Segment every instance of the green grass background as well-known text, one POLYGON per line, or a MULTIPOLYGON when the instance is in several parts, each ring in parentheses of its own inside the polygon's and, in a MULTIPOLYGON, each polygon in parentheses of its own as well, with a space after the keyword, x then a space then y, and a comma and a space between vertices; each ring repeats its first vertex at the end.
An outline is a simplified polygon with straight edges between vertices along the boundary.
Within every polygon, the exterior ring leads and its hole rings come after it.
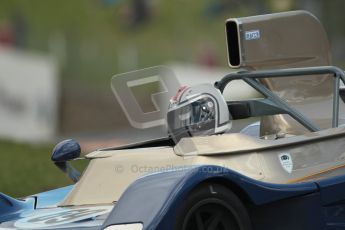
MULTIPOLYGON (((21 197, 56 188, 72 184, 71 180, 51 162, 50 157, 53 146, 47 145, 35 145, 21 144, 8 141, 0 141, 0 192, 16 197, 21 197)), ((74 163, 78 170, 82 171, 87 164, 87 160, 82 160, 74 163)))

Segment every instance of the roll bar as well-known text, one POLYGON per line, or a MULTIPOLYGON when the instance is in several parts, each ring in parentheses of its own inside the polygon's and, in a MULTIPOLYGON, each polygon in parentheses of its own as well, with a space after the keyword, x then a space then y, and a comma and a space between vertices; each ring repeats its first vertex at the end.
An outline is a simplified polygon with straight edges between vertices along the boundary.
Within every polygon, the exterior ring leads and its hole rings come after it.
POLYGON ((305 75, 316 75, 327 74, 334 77, 333 100, 332 128, 338 127, 339 119, 339 93, 340 79, 345 85, 345 74, 343 70, 337 67, 333 66, 320 66, 318 67, 308 67, 298 68, 280 69, 270 70, 248 71, 241 71, 229 74, 225 76, 219 81, 215 83, 215 87, 219 89, 223 93, 225 88, 231 81, 236 80, 242 80, 251 86, 283 110, 287 111, 287 115, 288 114, 300 123, 310 131, 319 131, 320 129, 301 113, 292 107, 282 99, 276 95, 259 81, 259 79, 268 78, 289 77, 305 75))

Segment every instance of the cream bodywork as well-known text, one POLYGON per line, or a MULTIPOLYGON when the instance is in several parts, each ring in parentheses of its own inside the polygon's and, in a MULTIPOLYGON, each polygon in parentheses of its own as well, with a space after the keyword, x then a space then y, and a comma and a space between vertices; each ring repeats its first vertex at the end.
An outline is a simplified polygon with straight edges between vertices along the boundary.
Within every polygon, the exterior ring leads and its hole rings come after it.
POLYGON ((226 134, 215 136, 184 138, 174 148, 170 147, 141 148, 137 149, 96 151, 86 156, 92 161, 81 178, 67 198, 63 201, 62 206, 96 204, 109 204, 117 201, 128 186, 137 179, 149 173, 154 173, 162 170, 181 169, 186 166, 197 165, 216 165, 228 168, 253 179, 274 183, 287 183, 301 181, 317 175, 321 172, 325 173, 342 168, 345 164, 345 128, 336 128, 318 132, 272 140, 259 139, 241 134, 226 134), (287 172, 281 164, 279 157, 283 152, 291 155, 293 163, 293 169, 291 173, 287 172))

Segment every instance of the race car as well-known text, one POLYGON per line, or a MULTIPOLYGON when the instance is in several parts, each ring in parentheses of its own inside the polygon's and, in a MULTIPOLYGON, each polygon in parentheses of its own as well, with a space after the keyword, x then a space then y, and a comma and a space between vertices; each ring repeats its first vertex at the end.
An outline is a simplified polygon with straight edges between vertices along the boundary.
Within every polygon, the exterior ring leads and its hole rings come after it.
POLYGON ((287 12, 226 20, 229 66, 241 70, 227 74, 213 85, 209 84, 179 87, 173 82, 176 92, 164 90, 151 96, 155 105, 165 113, 164 119, 156 112, 144 113, 137 108, 133 94, 128 94, 128 88, 154 80, 168 84, 172 78, 171 72, 162 66, 114 76, 112 88, 133 127, 150 130, 147 135, 138 134, 146 140, 112 148, 101 149, 82 157, 91 161, 81 176, 70 162, 80 157, 80 146, 76 141, 68 140, 59 143, 52 152, 52 161, 76 183, 70 186, 18 199, 0 194, 0 229, 54 229, 159 230, 206 230, 314 229, 345 229, 345 149, 344 104, 340 96, 345 94, 339 83, 345 83, 344 71, 331 65, 327 36, 319 21, 310 13, 303 11, 287 12), (236 81, 243 81, 261 94, 261 98, 252 98, 244 100, 232 100, 223 96, 229 85, 236 81), (238 132, 232 132, 232 122, 255 117, 261 118, 238 132), (152 130, 162 130, 165 126, 165 133, 152 138, 152 130))

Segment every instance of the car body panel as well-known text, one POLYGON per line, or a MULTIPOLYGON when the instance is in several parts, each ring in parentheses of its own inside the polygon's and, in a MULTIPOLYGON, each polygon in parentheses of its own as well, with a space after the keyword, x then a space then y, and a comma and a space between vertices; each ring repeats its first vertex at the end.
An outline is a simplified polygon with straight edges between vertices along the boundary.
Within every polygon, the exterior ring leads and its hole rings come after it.
POLYGON ((114 206, 112 205, 102 206, 93 206, 71 207, 61 207, 38 209, 25 214, 18 218, 7 221, 0 224, 0 229, 4 228, 9 229, 65 229, 63 228, 75 229, 76 227, 81 228, 99 228, 103 223, 114 206))
POLYGON ((173 229, 174 225, 173 221, 176 214, 176 209, 183 200, 186 195, 197 185, 205 181, 212 179, 220 179, 224 180, 224 184, 230 183, 237 186, 243 190, 255 204, 261 205, 280 200, 316 192, 318 189, 315 183, 311 182, 289 185, 280 185, 261 182, 245 177, 231 170, 221 167, 209 165, 192 167, 181 170, 163 172, 145 176, 134 182, 124 193, 112 211, 103 227, 113 224, 130 223, 137 221, 144 223, 144 229, 164 229, 166 230, 173 229), (131 207, 136 206, 135 212, 131 207))
POLYGON ((72 228, 81 227, 90 229, 95 228, 99 229, 102 224, 113 207, 113 204, 109 205, 90 206, 58 207, 58 205, 67 195, 70 192, 74 185, 68 186, 29 196, 20 200, 3 195, 1 199, 7 198, 8 207, 0 206, 0 229, 57 229, 72 228))
POLYGON ((116 224, 137 223, 143 223, 144 229, 159 229, 170 230, 174 229, 174 219, 179 206, 186 196, 198 185, 205 182, 222 183, 235 191, 239 197, 245 196, 252 204, 247 206, 257 229, 267 229, 267 225, 275 229, 280 226, 280 229, 331 229, 336 225, 340 227, 344 224, 342 220, 344 205, 345 194, 340 192, 335 201, 325 203, 319 202, 325 192, 330 189, 340 189, 345 186, 345 177, 328 178, 320 181, 308 181, 303 183, 287 184, 275 184, 263 182, 246 177, 232 170, 214 165, 188 166, 180 170, 170 170, 153 173, 139 178, 126 189, 115 206, 80 206, 44 209, 40 209, 22 218, 2 223, 0 227, 14 228, 69 229, 102 229, 107 226, 116 224), (70 215, 80 211, 98 209, 94 217, 90 219, 87 215, 82 218, 70 218, 70 215), (283 228, 281 228, 282 221, 288 216, 295 221, 286 222, 283 228), (103 208, 107 210, 98 210, 103 208))
POLYGON ((35 207, 35 198, 31 197, 26 198, 21 200, 17 199, 15 199, 4 194, 0 193, 0 223, 6 221, 8 221, 14 219, 21 218, 24 214, 29 212, 29 213, 33 211, 35 207))
MULTIPOLYGON (((155 229, 174 230, 174 221, 179 207, 189 192, 198 185, 206 182, 221 183, 236 191, 239 197, 246 195, 251 202, 256 205, 246 205, 253 220, 254 229, 276 229, 308 229, 312 230, 323 229, 332 229, 335 224, 341 228, 345 221, 340 218, 344 216, 344 204, 337 203, 330 206, 319 202, 322 196, 323 192, 329 188, 330 179, 322 180, 318 182, 310 182, 291 184, 275 184, 255 181, 226 168, 208 165, 187 168, 183 170, 169 171, 148 175, 137 180, 128 187, 110 214, 103 227, 116 224, 140 222, 144 224, 144 229, 155 229), (326 185, 323 187, 319 187, 319 183, 326 185), (136 207, 134 212, 132 207, 136 207)), ((332 186, 340 187, 345 186, 345 177, 333 179, 332 186)), ((345 200, 345 194, 339 192, 339 200, 345 200)))
POLYGON ((34 195, 32 196, 36 197, 36 209, 42 208, 55 207, 65 198, 72 189, 74 186, 75 185, 71 185, 69 186, 68 186, 44 192, 34 195))
POLYGON ((122 150, 109 150, 90 153, 91 162, 81 179, 60 206, 98 204, 108 204, 117 201, 126 188, 139 177, 154 172, 170 169, 181 169, 185 167, 209 164, 221 166, 235 171, 247 177, 264 182, 286 184, 331 168, 345 166, 345 128, 335 128, 301 136, 289 137, 276 140, 263 140, 239 134, 226 134, 213 136, 184 138, 175 148, 169 147, 145 148, 122 150), (282 154, 289 154, 292 159, 291 172, 286 171, 278 157, 282 154))
POLYGON ((57 207, 57 204, 61 202, 66 196, 70 191, 73 185, 65 187, 56 189, 41 193, 29 196, 22 199, 17 199, 7 196, 3 194, 0 194, 0 200, 2 201, 0 204, 0 222, 19 218, 28 215, 36 209, 45 208, 57 207))

